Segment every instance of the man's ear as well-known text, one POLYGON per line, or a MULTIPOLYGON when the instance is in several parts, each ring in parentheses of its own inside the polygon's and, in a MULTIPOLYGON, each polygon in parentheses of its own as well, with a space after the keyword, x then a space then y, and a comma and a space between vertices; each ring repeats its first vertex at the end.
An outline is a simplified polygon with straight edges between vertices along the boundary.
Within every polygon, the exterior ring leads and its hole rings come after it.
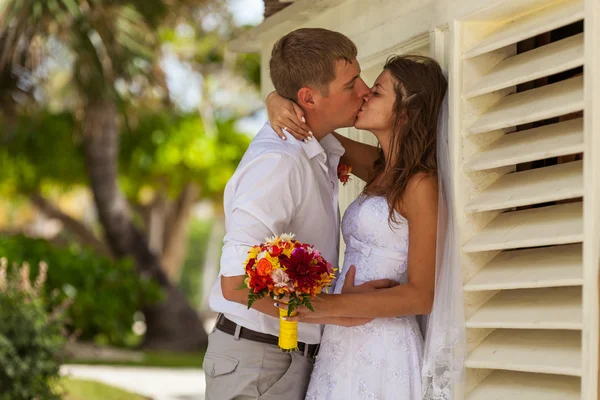
POLYGON ((314 90, 308 87, 302 87, 298 92, 298 102, 297 102, 300 107, 305 108, 311 109, 315 107, 316 100, 315 95, 316 94, 314 90))

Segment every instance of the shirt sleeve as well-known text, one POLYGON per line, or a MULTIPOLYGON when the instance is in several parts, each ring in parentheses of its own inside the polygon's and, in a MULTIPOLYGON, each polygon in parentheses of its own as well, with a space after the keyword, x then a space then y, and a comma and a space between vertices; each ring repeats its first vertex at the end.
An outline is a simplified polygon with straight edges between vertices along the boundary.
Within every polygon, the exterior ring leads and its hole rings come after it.
POLYGON ((225 276, 237 276, 246 274, 243 264, 251 247, 264 242, 266 237, 288 233, 288 228, 301 202, 302 186, 302 170, 299 163, 290 155, 275 153, 269 153, 260 155, 238 171, 233 192, 234 198, 230 200, 232 205, 230 210, 226 217, 226 233, 221 258, 220 275, 225 276))

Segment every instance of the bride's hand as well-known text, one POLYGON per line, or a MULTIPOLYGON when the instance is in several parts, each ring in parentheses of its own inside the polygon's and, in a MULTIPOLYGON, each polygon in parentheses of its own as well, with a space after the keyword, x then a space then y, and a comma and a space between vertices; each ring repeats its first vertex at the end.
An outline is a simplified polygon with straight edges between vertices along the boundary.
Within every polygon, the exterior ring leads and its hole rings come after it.
POLYGON ((355 293, 360 293, 371 292, 380 289, 385 289, 393 287, 398 285, 399 283, 395 281, 387 279, 383 279, 371 281, 366 282, 359 285, 355 285, 356 266, 352 265, 348 271, 345 278, 344 284, 342 288, 342 294, 355 293))
MULTIPOLYGON (((326 297, 332 295, 324 294, 324 293, 314 297, 311 301, 312 306, 314 311, 302 306, 294 308, 294 316, 284 317, 285 320, 293 322, 302 322, 323 324, 329 322, 322 322, 326 319, 329 319, 334 317, 329 309, 326 297)), ((274 306, 284 310, 288 310, 288 305, 289 297, 287 296, 275 301, 274 306)))
MULTIPOLYGON (((285 317, 285 320, 292 322, 300 322, 316 324, 325 324, 349 327, 359 326, 371 322, 374 318, 350 317, 342 317, 330 316, 328 312, 324 311, 323 303, 318 296, 312 301, 312 304, 314 311, 312 311, 303 306, 295 309, 296 314, 293 316, 285 317), (315 304, 319 304, 316 307, 315 304)), ((275 306, 281 309, 288 310, 287 299, 289 298, 285 297, 276 301, 275 306)))
POLYGON ((276 92, 272 92, 267 97, 266 104, 269 121, 272 127, 282 140, 286 140, 286 137, 282 131, 284 129, 294 137, 306 143, 309 140, 313 140, 311 129, 305 122, 303 110, 295 103, 287 99, 282 97, 276 92))
MULTIPOLYGON (((303 306, 295 308, 295 316, 285 317, 285 320, 292 322, 300 322, 316 324, 323 324, 336 325, 350 327, 363 325, 373 320, 373 318, 351 317, 342 317, 332 316, 327 312, 322 300, 319 295, 311 301, 314 311, 312 311, 303 306)), ((281 309, 287 310, 289 297, 286 296, 281 299, 275 301, 275 306, 281 309)))

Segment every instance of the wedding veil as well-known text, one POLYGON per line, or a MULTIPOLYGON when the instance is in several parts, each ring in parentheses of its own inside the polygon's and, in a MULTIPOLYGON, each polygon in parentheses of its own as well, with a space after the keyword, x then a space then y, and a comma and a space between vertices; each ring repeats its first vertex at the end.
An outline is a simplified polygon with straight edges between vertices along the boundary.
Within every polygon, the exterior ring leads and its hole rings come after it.
POLYGON ((461 267, 459 256, 459 246, 454 215, 454 197, 452 179, 452 166, 450 160, 448 126, 448 94, 445 95, 438 119, 437 148, 438 182, 439 188, 438 220, 435 295, 431 313, 426 317, 424 358, 422 372, 423 400, 455 400, 463 398, 464 365, 466 353, 466 339, 461 267))

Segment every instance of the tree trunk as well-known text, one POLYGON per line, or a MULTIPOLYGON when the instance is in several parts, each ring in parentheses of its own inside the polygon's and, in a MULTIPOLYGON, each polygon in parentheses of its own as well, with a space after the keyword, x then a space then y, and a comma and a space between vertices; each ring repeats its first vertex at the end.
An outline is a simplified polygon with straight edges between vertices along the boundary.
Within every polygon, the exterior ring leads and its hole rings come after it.
POLYGON ((161 194, 159 194, 157 199, 154 200, 149 208, 148 219, 146 226, 147 226, 148 241, 150 250, 156 255, 160 257, 163 251, 163 243, 165 239, 165 226, 166 222, 168 205, 166 197, 161 194))
POLYGON ((133 257, 138 272, 142 275, 150 277, 160 284, 166 295, 161 303, 147 307, 144 311, 146 319, 147 329, 144 346, 148 348, 183 351, 200 349, 207 345, 207 336, 199 316, 190 306, 183 295, 171 285, 160 265, 158 258, 150 251, 146 238, 133 224, 127 202, 117 185, 118 160, 118 130, 116 122, 117 113, 115 104, 107 100, 91 100, 85 109, 84 134, 84 143, 86 163, 91 186, 100 221, 104 229, 108 243, 116 257, 133 257))

